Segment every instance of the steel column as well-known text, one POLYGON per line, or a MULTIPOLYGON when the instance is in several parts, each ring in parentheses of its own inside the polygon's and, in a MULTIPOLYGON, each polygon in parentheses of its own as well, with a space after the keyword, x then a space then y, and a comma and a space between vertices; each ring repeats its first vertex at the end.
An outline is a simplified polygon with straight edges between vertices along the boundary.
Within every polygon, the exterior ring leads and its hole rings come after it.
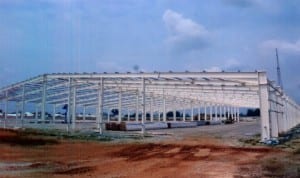
POLYGON ((186 121, 186 110, 187 109, 183 108, 183 121, 186 121))
POLYGON ((72 105, 69 107, 72 107, 72 130, 74 131, 76 127, 76 88, 75 83, 73 83, 72 90, 72 105))
POLYGON ((22 103, 21 114, 21 127, 25 126, 24 125, 24 120, 25 110, 24 112, 25 108, 25 85, 23 85, 22 90, 22 100, 21 105, 22 103))
POLYGON ((135 114, 136 112, 135 119, 137 121, 139 121, 139 94, 137 90, 136 95, 136 110, 135 114))
POLYGON ((46 96, 47 92, 46 94, 47 88, 47 76, 45 75, 43 76, 43 80, 42 95, 42 100, 41 105, 42 103, 41 110, 41 119, 44 124, 45 121, 45 114, 46 110, 45 112, 46 102, 46 96))
POLYGON ((121 122, 122 120, 122 90, 120 90, 119 93, 118 108, 118 112, 119 110, 118 115, 118 122, 121 122))
MULTIPOLYGON (((104 79, 102 78, 100 78, 100 83, 98 85, 98 104, 97 109, 98 107, 97 118, 97 127, 99 130, 99 134, 102 134, 104 129, 103 128, 103 101, 104 85, 104 79)), ((119 108, 119 115, 120 117, 121 109, 121 108, 119 108)), ((120 101, 120 98, 119 99, 120 101)))
POLYGON ((207 121, 207 106, 206 108, 207 104, 205 102, 204 105, 204 120, 207 121))
POLYGON ((146 117, 146 107, 145 109, 146 105, 145 107, 146 103, 146 89, 145 84, 145 80, 143 77, 142 82, 142 134, 146 133, 145 132, 145 125, 144 125, 146 117))
POLYGON ((163 122, 166 122, 166 99, 164 93, 164 89, 163 91, 163 122))
POLYGON ((268 87, 267 78, 265 74, 265 73, 258 72, 259 93, 260 110, 261 120, 261 141, 269 140, 270 138, 270 125, 269 120, 269 100, 268 87))
POLYGON ((8 98, 7 100, 8 96, 8 92, 6 91, 5 91, 5 107, 4 120, 4 128, 6 128, 7 117, 8 109, 8 98))

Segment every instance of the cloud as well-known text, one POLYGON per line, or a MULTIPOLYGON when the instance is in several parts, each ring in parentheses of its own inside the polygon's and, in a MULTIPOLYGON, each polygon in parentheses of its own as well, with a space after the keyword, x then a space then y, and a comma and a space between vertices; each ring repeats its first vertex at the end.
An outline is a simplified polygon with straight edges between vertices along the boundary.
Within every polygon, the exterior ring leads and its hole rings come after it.
POLYGON ((294 41, 296 42, 292 42, 281 40, 269 40, 262 42, 262 44, 260 46, 261 49, 264 50, 275 50, 275 48, 279 48, 277 49, 281 51, 279 52, 282 52, 290 54, 300 54, 300 40, 294 41))
POLYGON ((181 14, 171 10, 166 10, 164 14, 163 15, 163 20, 165 24, 168 31, 169 35, 166 41, 169 46, 170 46, 172 50, 178 51, 182 51, 197 50, 204 48, 208 45, 208 40, 210 33, 206 30, 204 26, 195 22, 191 19, 185 18, 181 14))

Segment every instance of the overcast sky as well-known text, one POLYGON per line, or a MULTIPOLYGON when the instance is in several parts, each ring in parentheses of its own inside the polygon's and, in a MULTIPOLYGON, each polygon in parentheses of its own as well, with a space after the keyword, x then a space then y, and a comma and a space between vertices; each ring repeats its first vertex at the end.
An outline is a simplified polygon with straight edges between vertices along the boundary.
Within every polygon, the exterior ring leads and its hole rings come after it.
POLYGON ((300 5, 300 0, 166 0, 0 0, 0 86, 6 85, 45 73, 64 72, 120 72, 133 71, 135 66, 139 66, 139 70, 146 71, 200 71, 204 70, 211 71, 245 71, 266 70, 270 79, 276 80, 275 48, 278 48, 284 86, 288 94, 300 102, 300 5))

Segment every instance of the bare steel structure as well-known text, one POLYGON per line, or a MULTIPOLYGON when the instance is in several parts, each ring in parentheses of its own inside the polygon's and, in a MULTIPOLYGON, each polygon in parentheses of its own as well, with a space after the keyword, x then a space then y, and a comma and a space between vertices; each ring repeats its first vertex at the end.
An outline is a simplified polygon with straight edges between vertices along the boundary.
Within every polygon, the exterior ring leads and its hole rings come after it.
MULTIPOLYGON (((274 82, 268 80, 265 72, 190 72, 164 72, 142 73, 63 73, 45 74, 17 83, 4 87, 0 89, 0 100, 2 103, 4 114, 2 119, 4 128, 8 119, 7 109, 9 102, 16 103, 21 112, 20 115, 16 114, 16 118, 23 122, 25 115, 25 105, 30 103, 35 105, 39 109, 41 114, 40 118, 34 118, 43 122, 48 119, 46 116, 46 106, 53 106, 53 120, 55 120, 55 108, 68 104, 67 121, 68 129, 75 129, 78 122, 76 115, 79 108, 84 111, 87 108, 96 108, 96 118, 93 123, 98 129, 101 134, 104 130, 104 123, 110 121, 110 117, 104 115, 112 109, 118 109, 117 122, 124 120, 124 113, 127 113, 127 120, 132 120, 131 115, 135 113, 133 120, 139 121, 143 124, 146 122, 165 122, 167 119, 166 113, 170 111, 179 111, 183 112, 182 121, 193 121, 194 117, 187 118, 186 114, 186 110, 190 111, 190 115, 194 116, 194 108, 198 108, 198 115, 200 108, 204 111, 204 120, 221 119, 227 115, 239 122, 239 108, 243 107, 260 108, 261 117, 261 140, 265 141, 273 138, 277 138, 279 133, 287 131, 300 123, 300 109, 299 105, 286 95, 279 86, 275 86, 274 82), (215 118, 212 117, 214 112, 215 118), (146 117, 150 115, 150 119, 146 117)), ((85 117, 85 111, 82 116, 85 117)))

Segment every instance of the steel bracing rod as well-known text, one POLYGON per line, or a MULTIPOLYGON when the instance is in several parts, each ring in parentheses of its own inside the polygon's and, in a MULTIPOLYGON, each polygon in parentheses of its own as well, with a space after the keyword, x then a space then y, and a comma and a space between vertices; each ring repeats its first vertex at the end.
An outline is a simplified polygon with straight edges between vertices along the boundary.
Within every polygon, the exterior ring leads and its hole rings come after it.
POLYGON ((3 91, 8 91, 8 90, 20 87, 27 83, 29 83, 37 81, 42 81, 43 79, 43 75, 39 75, 39 76, 31 78, 27 80, 22 81, 14 84, 9 85, 5 87, 0 88, 1 93, 3 91))
POLYGON ((98 78, 103 78, 107 79, 112 78, 126 79, 133 78, 141 78, 139 79, 146 78, 144 79, 152 78, 156 79, 165 78, 175 79, 176 78, 218 78, 234 80, 243 79, 257 79, 258 77, 258 72, 238 72, 240 73, 232 72, 221 72, 223 73, 217 72, 184 72, 186 73, 180 72, 158 72, 154 73, 107 73, 99 74, 101 73, 91 74, 50 74, 47 76, 51 79, 52 78, 64 78, 66 79, 70 77, 77 79, 82 79, 89 78, 87 79, 98 78))
MULTIPOLYGON (((179 80, 153 80, 149 79, 145 81, 146 84, 161 85, 167 84, 178 85, 223 85, 228 85, 232 86, 239 85, 257 85, 257 79, 249 80, 245 81, 227 80, 213 79, 213 78, 209 80, 208 81, 203 79, 199 80, 199 78, 195 79, 186 79, 178 81, 179 80)), ((122 84, 137 85, 138 87, 138 80, 135 81, 126 79, 121 79, 123 80, 106 80, 105 84, 111 84, 118 85, 122 84)), ((89 83, 95 83, 98 81, 96 80, 94 81, 89 81, 89 83)))
MULTIPOLYGON (((68 93, 66 92, 64 93, 62 93, 62 95, 66 93, 68 93)), ((135 89, 135 88, 134 87, 134 89, 135 89)), ((56 93, 56 95, 57 95, 57 94, 56 93)), ((55 96, 55 95, 54 94, 54 96, 55 96)), ((37 98, 37 100, 38 100, 38 99, 37 98)))
MULTIPOLYGON (((253 82, 257 81, 257 76, 253 78, 249 77, 243 78, 224 78, 224 75, 221 76, 223 77, 215 77, 209 76, 211 77, 205 76, 207 77, 201 76, 199 76, 199 73, 191 77, 191 74, 189 77, 185 76, 180 78, 181 77, 173 77, 175 76, 169 77, 147 77, 143 76, 139 77, 133 77, 135 76, 121 78, 117 76, 114 74, 112 74, 116 76, 110 76, 106 74, 101 77, 106 77, 106 81, 115 80, 113 81, 123 80, 127 80, 134 81, 141 80, 141 78, 145 78, 147 84, 148 81, 160 81, 158 80, 165 81, 167 80, 172 81, 219 81, 223 82, 225 81, 239 83, 249 82, 253 82)), ((97 75, 93 75, 89 77, 80 77, 76 76, 76 81, 85 82, 94 82, 99 80, 98 76, 97 75)), ((153 75, 153 72, 152 74, 148 73, 148 75, 153 75)), ((178 73, 182 74, 182 72, 177 73, 180 74, 178 73)), ((237 73, 233 73, 236 75, 237 75, 237 73)), ((217 74, 220 75, 220 74, 221 73, 217 74)), ((74 76, 74 75, 75 74, 71 75, 74 76)), ((120 74, 123 75, 125 74, 120 74)), ((137 74, 140 75, 142 74, 137 74)))
MULTIPOLYGON (((65 101, 64 100, 66 99, 60 97, 64 96, 68 94, 68 92, 64 92, 62 93, 55 94, 51 95, 48 95, 47 99, 51 101, 48 102, 50 103, 54 102, 52 103, 59 102, 61 100, 65 101), (50 97, 58 97, 61 99, 55 100, 53 102, 53 98, 52 101, 50 97)), ((89 97, 90 95, 93 96, 97 96, 97 90, 89 91, 85 91, 87 88, 78 88, 77 91, 78 89, 78 93, 82 93, 82 91, 84 91, 86 92, 83 94, 78 94, 79 99, 81 97, 89 97)), ((114 96, 112 95, 106 95, 106 97, 110 96, 114 96)), ((92 87, 95 88, 95 86, 92 87)))
MULTIPOLYGON (((122 105, 127 108, 127 104, 129 106, 133 106, 134 105, 133 102, 127 102, 129 103, 123 102, 122 101, 122 105)), ((115 102, 116 103, 111 103, 109 106, 106 102, 105 106, 113 108, 113 107, 117 107, 117 103, 115 102)), ((175 102, 179 100, 175 98, 171 99, 170 98, 170 103, 174 103, 175 100, 175 102)), ((148 100, 151 98, 147 98, 146 102, 148 103, 146 103, 148 106, 150 101, 148 100)), ((187 101, 184 101, 184 105, 186 105, 187 101)), ((199 104, 203 103, 201 102, 199 103, 198 104, 199 104)), ((156 105, 155 103, 154 106, 156 105)), ((196 104, 198 103, 194 103, 196 104)))
MULTIPOLYGON (((252 94, 248 96, 245 94, 243 95, 245 96, 240 98, 242 99, 246 99, 248 102, 249 99, 254 97, 256 95, 253 96, 252 94)), ((223 95, 220 94, 219 96, 215 94, 214 96, 220 97, 223 95)), ((235 97, 235 98, 237 97, 233 95, 230 97, 235 97)), ((228 96, 225 96, 228 98, 233 99, 228 96)), ((177 95, 176 92, 175 94, 177 95)), ((181 91, 180 93, 182 93, 181 91)), ((207 95, 207 94, 206 93, 206 95, 207 95)))
MULTIPOLYGON (((95 92, 87 94, 85 94, 77 95, 79 105, 82 102, 86 101, 84 100, 90 101, 88 100, 94 101, 92 100, 97 100, 97 93, 95 90, 95 92), (87 98, 85 99, 79 99, 81 98, 87 98)), ((64 101, 67 99, 65 98, 59 98, 61 99, 51 100, 48 102, 50 104, 59 102, 64 101)), ((111 97, 111 98, 115 98, 117 96, 117 92, 116 92, 105 96, 105 99, 111 97)), ((129 94, 127 93, 125 93, 125 96, 129 94)))
MULTIPOLYGON (((40 88, 43 85, 39 85, 39 87, 33 87, 35 88, 29 87, 27 88, 30 88, 31 91, 26 91, 26 93, 25 98, 32 95, 36 94, 40 94, 41 93, 40 88)), ((61 83, 53 86, 47 85, 47 89, 49 92, 49 90, 57 88, 57 87, 66 86, 66 83, 61 83)), ((20 94, 18 95, 17 95, 13 97, 8 98, 8 99, 12 99, 22 97, 22 95, 20 94)), ((55 90, 54 92, 53 90, 54 93, 59 92, 55 90)))
MULTIPOLYGON (((232 103, 232 98, 229 98, 228 104, 233 104, 238 106, 242 104, 237 103, 237 104, 232 103)), ((196 98, 196 100, 201 100, 199 101, 203 100, 206 101, 207 102, 212 100, 210 98, 207 98, 207 100, 204 100, 205 99, 200 97, 200 99, 198 98, 196 98)), ((91 101, 96 100, 96 98, 92 99, 88 99, 85 101, 89 101, 93 102, 91 101)), ((85 102, 81 103, 79 104, 81 105, 88 104, 85 102)), ((249 99, 245 100, 248 101, 248 104, 245 105, 249 105, 249 99)), ((114 102, 112 101, 117 101, 115 100, 111 100, 112 104, 114 102)), ((189 99, 193 99, 195 100, 195 98, 187 98, 189 99)), ((173 94, 176 96, 178 96, 178 94, 173 94)), ((224 99, 222 103, 224 103, 225 100, 224 99)), ((218 99, 219 98, 216 98, 216 102, 218 99)), ((256 104, 250 104, 253 105, 258 105, 256 104)), ((107 102, 106 101, 108 102, 109 100, 104 101, 107 102)), ((129 96, 128 96, 129 98, 131 97, 129 96)), ((108 103, 104 103, 106 104, 108 103)))
MULTIPOLYGON (((65 90, 63 92, 51 94, 49 95, 48 93, 47 98, 51 99, 48 97, 61 97, 65 95, 68 95, 68 90, 66 87, 65 90)), ((41 98, 33 98, 35 99, 27 100, 27 102, 33 102, 41 100, 41 98)), ((88 87, 80 88, 78 88, 78 90, 79 92, 83 90, 91 88, 90 87, 89 85, 88 87)))
MULTIPOLYGON (((117 100, 118 99, 114 100, 109 100, 104 101, 106 102, 105 104, 110 104, 108 103, 107 102, 112 101, 110 102, 113 104, 115 100, 116 103, 117 100)), ((203 98, 199 97, 201 98, 195 98, 198 99, 194 101, 200 100, 198 101, 202 102, 201 99, 203 100, 203 98)), ((129 101, 130 100, 130 96, 128 96, 129 101)), ((177 94, 174 96, 179 96, 177 94)), ((126 97, 123 98, 126 99, 126 97)), ((206 102, 208 102, 207 100, 206 102)), ((237 105, 239 105, 238 103, 237 105)), ((149 98, 148 97, 148 99, 149 99, 149 98)), ((125 99, 125 101, 126 101, 126 100, 125 99)), ((211 101, 211 100, 210 99, 210 101, 211 101)), ((148 101, 147 100, 147 102, 148 102, 148 101)), ((219 102, 219 104, 220 104, 220 103, 219 102)), ((229 104, 230 104, 230 103, 229 102, 229 104)))
MULTIPOLYGON (((256 85, 251 85, 242 86, 244 85, 231 86, 223 85, 225 86, 217 85, 174 85, 166 83, 167 84, 162 85, 148 84, 147 86, 147 90, 152 89, 150 88, 161 89, 161 88, 168 89, 186 89, 205 90, 219 90, 223 91, 223 90, 242 91, 258 91, 258 86, 256 85)), ((112 84, 108 84, 105 86, 117 87, 121 87, 126 90, 129 89, 138 89, 141 87, 135 86, 137 85, 123 84, 118 84, 120 85, 112 84)))

